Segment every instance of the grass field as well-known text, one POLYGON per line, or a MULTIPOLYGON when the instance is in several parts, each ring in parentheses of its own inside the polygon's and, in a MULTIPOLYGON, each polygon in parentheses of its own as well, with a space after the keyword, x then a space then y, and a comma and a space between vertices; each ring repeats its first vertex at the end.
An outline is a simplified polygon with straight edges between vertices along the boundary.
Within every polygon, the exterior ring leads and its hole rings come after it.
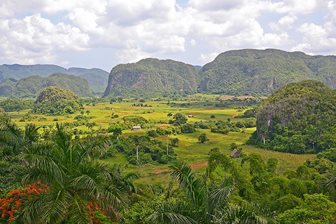
MULTIPOLYGON (((197 129, 196 133, 186 134, 182 134, 169 136, 169 138, 179 138, 179 145, 174 150, 177 155, 177 159, 185 162, 191 165, 195 170, 200 171, 204 170, 207 165, 208 152, 213 148, 219 148, 220 151, 228 155, 230 154, 230 144, 235 143, 241 146, 245 154, 255 153, 260 155, 266 159, 273 157, 279 159, 279 165, 278 172, 282 173, 289 169, 302 165, 307 159, 313 159, 316 155, 299 155, 283 153, 260 149, 249 145, 245 145, 251 134, 255 129, 251 128, 238 132, 231 132, 227 135, 214 133, 207 129, 197 129), (206 133, 210 141, 203 144, 198 142, 198 137, 202 133, 206 133)), ((148 120, 152 128, 160 127, 163 128, 168 127, 168 121, 170 118, 166 114, 179 112, 188 115, 193 115, 187 120, 190 122, 231 119, 233 121, 241 119, 235 117, 243 113, 244 110, 232 108, 200 107, 198 108, 193 107, 189 108, 173 107, 167 104, 167 101, 153 101, 145 103, 151 107, 143 107, 131 106, 135 102, 107 103, 97 103, 93 106, 92 104, 84 106, 85 111, 90 111, 86 115, 91 117, 89 121, 97 124, 92 129, 108 128, 112 123, 123 122, 122 118, 125 116, 135 115, 140 116, 148 120), (112 114, 118 114, 118 118, 111 118, 112 114), (216 118, 211 118, 212 114, 216 118)), ((134 166, 127 164, 126 159, 123 154, 117 154, 116 156, 103 161, 108 164, 119 164, 125 167, 128 171, 137 172, 141 178, 136 181, 139 183, 164 183, 168 181, 168 165, 156 164, 148 164, 140 166, 134 166)), ((57 122, 61 123, 68 122, 76 122, 75 117, 80 113, 64 116, 54 116, 38 115, 32 114, 29 119, 21 120, 28 111, 29 110, 9 113, 14 121, 21 127, 28 123, 34 123, 39 126, 49 125, 53 125, 57 122)), ((144 134, 150 129, 144 129, 139 131, 124 130, 123 135, 144 134)), ((202 99, 210 100, 215 97, 214 95, 206 96, 201 95, 188 98, 190 101, 202 99)), ((85 125, 76 127, 78 130, 90 130, 85 125)), ((156 138, 165 142, 167 141, 167 135, 156 138)))

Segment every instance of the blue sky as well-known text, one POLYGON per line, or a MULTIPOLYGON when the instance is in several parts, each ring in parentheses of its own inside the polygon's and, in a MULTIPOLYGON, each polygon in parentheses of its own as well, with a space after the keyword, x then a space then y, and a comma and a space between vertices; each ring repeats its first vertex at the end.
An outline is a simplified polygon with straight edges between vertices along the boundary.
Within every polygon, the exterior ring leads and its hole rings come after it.
POLYGON ((252 48, 262 49, 269 48, 275 48, 291 51, 302 51, 308 54, 320 54, 325 55, 336 54, 336 0, 305 0, 303 5, 303 0, 139 0, 82 0, 78 1, 60 0, 0 0, 0 64, 6 63, 11 64, 15 63, 24 64, 49 63, 56 64, 66 67, 98 67, 109 71, 115 64, 135 62, 143 58, 152 57, 164 59, 168 58, 196 65, 202 65, 214 59, 215 56, 222 52, 235 49, 252 48))

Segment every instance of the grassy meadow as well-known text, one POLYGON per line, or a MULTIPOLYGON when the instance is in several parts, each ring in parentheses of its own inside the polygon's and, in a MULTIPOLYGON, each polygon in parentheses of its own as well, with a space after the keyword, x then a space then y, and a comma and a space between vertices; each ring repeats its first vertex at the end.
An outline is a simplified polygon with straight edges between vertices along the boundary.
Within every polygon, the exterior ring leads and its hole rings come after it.
MULTIPOLYGON (((169 101, 145 101, 146 107, 140 106, 133 106, 139 102, 129 100, 114 103, 102 102, 84 104, 85 115, 91 118, 88 120, 96 125, 94 127, 78 126, 76 128, 83 131, 105 129, 114 123, 122 123, 125 116, 140 116, 148 120, 148 124, 141 130, 136 131, 128 130, 123 130, 123 135, 144 135, 148 130, 155 129, 159 127, 164 129, 170 126, 167 122, 172 118, 167 116, 168 113, 182 113, 189 117, 187 122, 212 121, 224 121, 228 119, 232 121, 244 120, 236 117, 240 115, 248 108, 223 108, 204 106, 200 106, 180 107, 175 105, 188 103, 198 105, 198 102, 208 102, 215 99, 216 95, 204 95, 198 94, 193 96, 188 97, 182 101, 175 101, 173 107, 169 101), (112 115, 118 115, 118 118, 112 118, 112 115)), ((233 142, 240 146, 245 154, 255 153, 260 155, 265 159, 274 157, 279 160, 278 172, 282 173, 289 169, 294 168, 302 164, 309 159, 313 159, 315 155, 306 154, 302 155, 283 153, 261 149, 245 144, 256 128, 247 128, 237 132, 230 132, 226 134, 213 133, 208 129, 196 129, 196 133, 161 136, 155 138, 163 142, 167 142, 168 138, 179 138, 179 146, 173 149, 177 155, 177 159, 185 162, 192 166, 193 170, 202 171, 207 167, 208 152, 213 148, 219 148, 220 151, 228 155, 230 154, 230 146, 233 142), (198 142, 198 137, 201 133, 205 133, 210 140, 202 144, 198 142)), ((113 157, 102 161, 108 164, 119 164, 124 167, 129 171, 137 173, 140 177, 137 181, 139 183, 164 183, 168 181, 169 165, 155 163, 136 166, 128 164, 124 155, 119 153, 113 157)), ((33 123, 39 126, 53 126, 56 122, 61 123, 71 123, 76 121, 76 116, 81 114, 78 112, 72 115, 58 116, 51 116, 35 114, 30 114, 28 119, 23 119, 30 110, 22 110, 24 111, 11 112, 10 115, 15 123, 22 127, 29 123, 33 123)), ((228 96, 222 96, 222 100, 233 99, 228 96)), ((244 99, 247 97, 240 97, 244 99)))

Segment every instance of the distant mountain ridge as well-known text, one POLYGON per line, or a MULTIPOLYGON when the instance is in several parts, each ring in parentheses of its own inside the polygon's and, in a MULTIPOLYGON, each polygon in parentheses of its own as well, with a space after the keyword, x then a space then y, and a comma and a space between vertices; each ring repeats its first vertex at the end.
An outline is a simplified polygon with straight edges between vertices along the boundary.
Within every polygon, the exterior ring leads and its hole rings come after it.
POLYGON ((318 80, 328 85, 333 88, 336 88, 336 56, 310 56, 302 52, 289 52, 273 49, 259 50, 247 49, 245 50, 237 50, 225 52, 217 56, 215 60, 203 66, 201 71, 202 75, 202 80, 199 86, 199 92, 216 93, 221 93, 234 95, 249 94, 262 94, 266 95, 271 93, 275 90, 289 83, 305 80, 318 80))
POLYGON ((107 82, 109 73, 101 69, 95 68, 89 69, 72 67, 68 69, 62 67, 57 65, 47 64, 25 65, 14 64, 12 65, 5 64, 0 66, 0 81, 6 79, 14 78, 18 80, 19 79, 26 78, 30 76, 37 76, 46 77, 53 74, 57 73, 73 75, 78 76, 87 80, 91 89, 95 92, 103 92, 107 86, 107 82))
POLYGON ((104 97, 112 96, 136 96, 134 97, 162 96, 176 94, 192 94, 196 92, 235 95, 269 95, 277 89, 289 83, 307 80, 315 80, 320 81, 333 88, 336 88, 336 56, 311 56, 301 52, 290 52, 274 49, 259 50, 253 49, 245 49, 228 51, 220 54, 212 61, 202 66, 196 66, 173 60, 161 60, 153 58, 143 59, 135 63, 121 64, 116 66, 111 70, 110 74, 103 70, 99 69, 70 68, 66 69, 60 66, 54 65, 0 65, 0 80, 3 85, 1 91, 4 93, 10 91, 9 87, 17 80, 31 76, 37 76, 46 77, 55 73, 69 74, 81 77, 87 80, 91 89, 97 93, 104 93, 104 97))
POLYGON ((77 94, 81 96, 90 96, 92 92, 91 91, 88 84, 88 81, 78 76, 58 73, 57 74, 53 74, 47 77, 35 76, 31 76, 18 80, 13 79, 13 78, 0 81, 0 96, 19 97, 35 97, 45 88, 51 86, 55 86, 64 89, 70 90, 77 94))
POLYGON ((271 93, 275 90, 289 83, 305 80, 318 80, 328 85, 333 88, 336 88, 336 56, 310 56, 302 52, 290 52, 274 49, 259 50, 251 49, 238 50, 228 51, 220 54, 211 62, 202 67, 189 65, 179 62, 170 60, 148 59, 144 59, 136 63, 118 65, 112 69, 104 96, 126 95, 131 92, 140 96, 151 94, 159 95, 163 95, 171 93, 192 93, 197 92, 236 95, 256 94, 263 95, 267 95, 271 93), (167 81, 167 77, 174 81, 167 81))

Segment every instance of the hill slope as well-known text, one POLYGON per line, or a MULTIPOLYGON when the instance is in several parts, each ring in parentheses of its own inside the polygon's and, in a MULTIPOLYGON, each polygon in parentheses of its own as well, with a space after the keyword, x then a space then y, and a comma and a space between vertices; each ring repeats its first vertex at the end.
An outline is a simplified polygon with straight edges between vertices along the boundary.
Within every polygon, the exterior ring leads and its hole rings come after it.
POLYGON ((215 60, 205 65, 201 71, 203 77, 198 88, 200 92, 229 94, 233 95, 254 94, 269 94, 278 88, 292 82, 307 80, 318 80, 334 88, 336 87, 336 56, 310 56, 300 52, 287 52, 273 49, 259 50, 248 49, 246 50, 238 50, 225 52, 217 56, 215 60))
POLYGON ((88 83, 85 79, 73 75, 61 74, 53 74, 48 77, 32 76, 18 80, 12 79, 3 80, 0 84, 0 96, 26 97, 35 97, 39 94, 41 90, 49 86, 57 86, 66 89, 70 90, 81 96, 87 96, 91 94, 88 83))
POLYGON ((171 60, 161 60, 149 58, 150 59, 143 59, 136 63, 118 65, 112 69, 109 78, 108 85, 103 96, 115 96, 119 95, 140 96, 154 96, 177 93, 188 94, 196 92, 199 81, 199 75, 197 70, 194 66, 171 60))
POLYGON ((36 100, 35 103, 33 110, 34 113, 38 113, 52 115, 71 114, 79 110, 80 109, 80 105, 78 97, 76 94, 69 90, 60 88, 53 86, 49 86, 41 91, 36 100))
POLYGON ((277 91, 264 101, 257 113, 257 130, 253 136, 253 141, 262 146, 280 151, 286 151, 295 153, 312 152, 318 152, 336 146, 336 91, 328 87, 321 82, 309 80, 290 84, 282 88, 277 91))
POLYGON ((72 75, 79 76, 87 80, 91 89, 95 92, 103 92, 107 86, 107 82, 109 73, 103 70, 99 69, 71 68, 67 69, 56 65, 47 64, 25 65, 14 64, 12 65, 0 65, 0 81, 6 79, 11 79, 9 78, 17 79, 21 79, 26 78, 32 76, 37 76, 46 77, 52 74, 59 73, 72 75))
POLYGON ((72 67, 74 68, 69 68, 66 73, 66 74, 70 74, 75 75, 87 80, 89 85, 91 89, 95 92, 103 93, 106 87, 107 86, 109 73, 101 69, 96 68, 88 69, 80 68, 76 68, 72 67))

